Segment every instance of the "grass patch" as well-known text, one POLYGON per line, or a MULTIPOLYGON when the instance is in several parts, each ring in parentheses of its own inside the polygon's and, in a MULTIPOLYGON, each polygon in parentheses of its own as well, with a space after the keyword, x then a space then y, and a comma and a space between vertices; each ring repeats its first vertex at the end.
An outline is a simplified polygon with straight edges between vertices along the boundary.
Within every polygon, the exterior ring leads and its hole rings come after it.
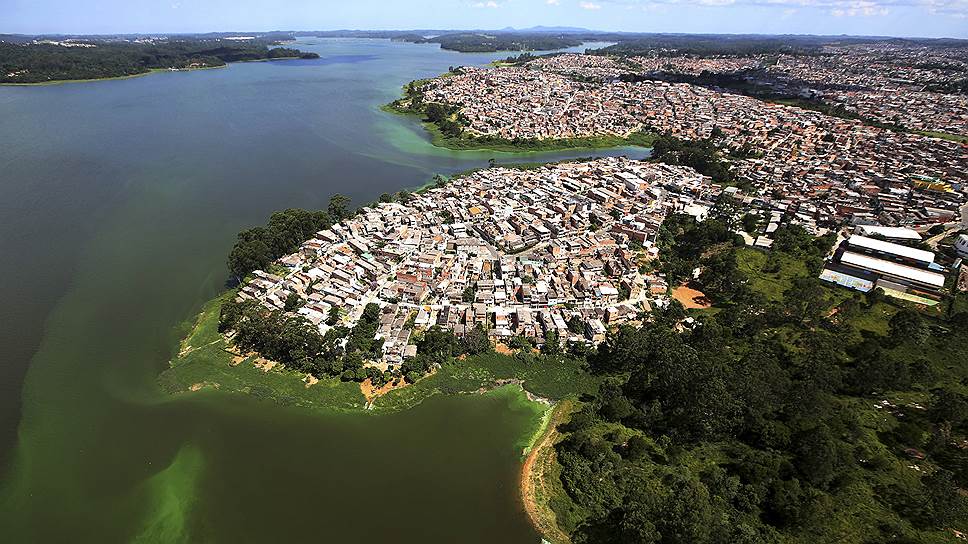
POLYGON ((943 139, 960 143, 968 143, 968 136, 943 132, 933 131, 913 131, 915 134, 919 134, 924 136, 943 139))
POLYGON ((532 394, 553 400, 561 399, 574 394, 591 393, 596 392, 599 380, 585 371, 583 362, 572 360, 555 360, 538 358, 532 361, 524 361, 520 359, 495 353, 472 357, 446 365, 437 372, 408 387, 393 391, 375 401, 373 410, 381 411, 385 410, 394 411, 411 407, 436 394, 456 394, 471 393, 491 388, 502 383, 520 381, 524 389, 532 394))
POLYGON ((307 388, 303 380, 304 374, 278 367, 268 372, 262 371, 247 360, 235 366, 230 365, 233 357, 227 350, 226 342, 218 330, 218 322, 221 304, 233 296, 233 290, 207 303, 190 328, 188 335, 180 344, 180 352, 170 363, 170 367, 159 376, 159 384, 168 393, 177 394, 201 390, 217 390, 223 392, 247 394, 284 405, 322 409, 332 411, 362 410, 366 403, 358 383, 327 379, 307 388))
POLYGON ((808 276, 808 271, 803 262, 792 256, 776 251, 768 253, 749 248, 742 248, 737 251, 737 266, 749 279, 751 288, 762 294, 770 301, 777 301, 782 300, 783 294, 793 286, 794 280, 798 277, 808 276))

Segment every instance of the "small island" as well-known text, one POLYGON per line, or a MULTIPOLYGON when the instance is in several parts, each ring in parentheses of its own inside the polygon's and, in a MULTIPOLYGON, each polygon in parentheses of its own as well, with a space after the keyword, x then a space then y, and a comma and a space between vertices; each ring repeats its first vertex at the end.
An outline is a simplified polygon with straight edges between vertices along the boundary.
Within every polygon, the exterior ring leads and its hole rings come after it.
POLYGON ((25 84, 46 84, 73 81, 85 81, 134 77, 160 71, 192 70, 223 67, 232 62, 292 59, 311 59, 320 57, 316 53, 278 46, 280 42, 253 37, 234 39, 230 37, 208 38, 185 38, 104 39, 90 38, 38 39, 23 43, 0 42, 0 84, 10 85, 25 84))

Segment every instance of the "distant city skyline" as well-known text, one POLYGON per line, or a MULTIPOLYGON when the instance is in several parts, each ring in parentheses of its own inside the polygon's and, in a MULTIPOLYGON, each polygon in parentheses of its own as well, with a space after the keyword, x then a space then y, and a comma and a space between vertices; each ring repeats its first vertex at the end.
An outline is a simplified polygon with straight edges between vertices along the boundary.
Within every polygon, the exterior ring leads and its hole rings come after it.
POLYGON ((182 32, 364 29, 498 29, 507 27, 566 26, 606 31, 687 33, 864 35, 968 38, 968 0, 435 0, 386 2, 375 0, 334 1, 292 0, 108 0, 81 3, 75 0, 5 0, 0 33, 45 34, 177 33, 182 32))

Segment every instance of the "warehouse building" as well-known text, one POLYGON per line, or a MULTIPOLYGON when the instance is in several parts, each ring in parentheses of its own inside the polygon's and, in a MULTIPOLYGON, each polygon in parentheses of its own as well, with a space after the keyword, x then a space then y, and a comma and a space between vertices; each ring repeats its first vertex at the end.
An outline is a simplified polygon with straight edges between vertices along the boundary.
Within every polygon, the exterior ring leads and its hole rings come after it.
POLYGON ((933 252, 855 234, 843 242, 830 261, 826 263, 820 277, 823 280, 864 292, 880 287, 889 295, 927 304, 935 304, 940 298, 945 282, 945 269, 936 263, 933 252))

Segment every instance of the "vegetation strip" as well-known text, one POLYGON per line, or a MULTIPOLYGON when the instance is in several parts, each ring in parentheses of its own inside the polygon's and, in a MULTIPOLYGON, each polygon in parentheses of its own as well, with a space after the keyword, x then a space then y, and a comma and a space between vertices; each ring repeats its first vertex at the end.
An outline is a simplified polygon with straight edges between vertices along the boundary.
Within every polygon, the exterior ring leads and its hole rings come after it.
POLYGON ((554 544, 570 543, 570 538, 558 526, 555 513, 550 502, 552 489, 556 488, 560 489, 560 485, 551 480, 555 477, 554 470, 557 463, 554 447, 555 441, 561 436, 557 429, 577 407, 577 401, 570 399, 562 399, 549 410, 539 435, 527 453, 521 469, 521 493, 526 512, 535 528, 544 539, 554 544))

